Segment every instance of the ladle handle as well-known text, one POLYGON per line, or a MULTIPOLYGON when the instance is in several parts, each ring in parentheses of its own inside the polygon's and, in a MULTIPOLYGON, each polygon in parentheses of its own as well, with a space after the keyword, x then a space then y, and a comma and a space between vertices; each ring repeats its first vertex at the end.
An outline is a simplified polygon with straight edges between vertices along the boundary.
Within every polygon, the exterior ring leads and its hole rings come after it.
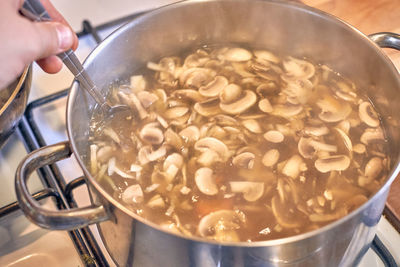
POLYGON ((27 181, 31 173, 40 168, 46 165, 49 165, 66 158, 70 156, 71 152, 69 142, 64 142, 44 147, 33 152, 27 155, 18 167, 16 172, 15 187, 16 193, 20 208, 29 219, 36 224, 44 228, 55 230, 71 230, 84 227, 96 223, 104 221, 109 219, 105 208, 101 205, 94 205, 82 208, 76 208, 68 210, 52 210, 41 207, 41 204, 32 197, 27 187, 27 181))
POLYGON ((368 37, 374 42, 378 45, 383 48, 391 48, 395 49, 400 50, 400 35, 395 33, 387 32, 380 32, 378 33, 370 34, 368 37))
MULTIPOLYGON (((68 51, 61 53, 57 55, 64 63, 71 72, 80 83, 101 107, 105 105, 103 104, 107 104, 105 99, 99 92, 96 86, 83 67, 73 50, 69 49, 68 51)), ((50 21, 52 20, 50 16, 39 0, 25 0, 20 10, 23 15, 28 18, 34 21, 50 21)))

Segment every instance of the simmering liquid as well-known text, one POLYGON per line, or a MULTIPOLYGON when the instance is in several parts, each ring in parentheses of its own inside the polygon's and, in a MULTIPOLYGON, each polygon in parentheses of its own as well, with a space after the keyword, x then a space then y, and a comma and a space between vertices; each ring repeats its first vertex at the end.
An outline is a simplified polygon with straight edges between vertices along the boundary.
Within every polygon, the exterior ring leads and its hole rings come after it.
POLYGON ((366 202, 370 196, 380 188, 388 173, 387 143, 378 115, 369 101, 359 93, 355 84, 324 65, 315 64, 310 61, 285 55, 279 56, 265 50, 252 50, 239 47, 203 47, 183 56, 164 57, 158 63, 148 62, 146 70, 131 77, 130 82, 114 88, 109 97, 112 102, 129 105, 133 111, 118 113, 109 121, 102 121, 100 114, 94 112, 90 141, 90 170, 96 178, 113 196, 140 216, 170 230, 189 236, 197 236, 220 241, 256 241, 282 238, 314 230, 342 217, 366 202))

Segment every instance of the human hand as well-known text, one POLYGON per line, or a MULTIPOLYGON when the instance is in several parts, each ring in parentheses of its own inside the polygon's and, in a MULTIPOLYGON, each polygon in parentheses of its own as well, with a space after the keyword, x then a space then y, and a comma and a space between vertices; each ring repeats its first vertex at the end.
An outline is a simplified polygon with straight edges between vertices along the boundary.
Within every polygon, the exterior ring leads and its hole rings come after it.
POLYGON ((19 14, 19 10, 24 1, 22 0, 0 0, 0 65, 0 89, 4 88, 21 74, 24 68, 35 60, 43 70, 48 73, 57 73, 62 67, 62 61, 55 55, 71 48, 76 49, 78 42, 78 38, 65 20, 48 0, 41 0, 41 2, 51 17, 52 22, 33 22, 19 14))

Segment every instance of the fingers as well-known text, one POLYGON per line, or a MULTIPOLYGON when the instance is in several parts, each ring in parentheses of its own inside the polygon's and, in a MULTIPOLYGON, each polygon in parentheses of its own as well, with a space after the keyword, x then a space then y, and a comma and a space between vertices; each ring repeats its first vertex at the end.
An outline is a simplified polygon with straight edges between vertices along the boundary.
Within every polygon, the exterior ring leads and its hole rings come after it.
POLYGON ((38 65, 46 72, 50 74, 53 74, 59 72, 61 69, 63 64, 61 60, 61 59, 56 56, 50 56, 48 57, 37 61, 38 65))
POLYGON ((74 40, 74 34, 69 27, 62 24, 58 22, 36 22, 38 23, 33 23, 31 29, 33 33, 32 37, 34 46, 34 59, 42 59, 46 57, 60 53, 72 47, 74 40))
MULTIPOLYGON (((53 21, 56 21, 68 26, 71 30, 72 32, 73 30, 65 19, 57 10, 52 4, 49 0, 41 0, 41 2, 49 14, 53 21)), ((78 45, 78 38, 75 33, 74 36, 74 41, 72 47, 73 50, 77 50, 76 49, 78 45)))

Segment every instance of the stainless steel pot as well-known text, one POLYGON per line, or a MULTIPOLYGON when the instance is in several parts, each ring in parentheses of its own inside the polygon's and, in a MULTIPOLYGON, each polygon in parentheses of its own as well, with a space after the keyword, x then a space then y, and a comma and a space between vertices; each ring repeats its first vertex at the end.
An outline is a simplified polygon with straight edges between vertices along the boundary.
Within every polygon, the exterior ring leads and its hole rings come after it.
POLYGON ((32 77, 32 67, 28 66, 23 72, 15 81, 5 88, 0 90, 0 149, 8 138, 11 135, 18 124, 25 110, 30 90, 32 77))
MULTIPOLYGON (((29 219, 43 227, 53 229, 73 229, 96 223, 109 253, 119 266, 354 266, 367 250, 375 234, 377 224, 381 216, 390 185, 399 172, 400 140, 400 77, 394 66, 373 41, 352 27, 332 16, 300 4, 289 2, 255 0, 251 1, 218 1, 208 0, 182 2, 162 8, 146 14, 119 29, 97 47, 85 62, 85 67, 98 86, 103 89, 116 78, 127 77, 139 66, 163 56, 205 44, 234 43, 263 47, 293 55, 306 56, 328 65, 361 84, 360 88, 369 96, 382 116, 391 142, 391 171, 384 186, 366 203, 347 216, 320 229, 292 237, 269 241, 248 243, 221 243, 195 238, 189 238, 165 231, 158 226, 144 220, 118 202, 98 184, 87 169, 88 141, 89 122, 95 102, 74 82, 68 99, 67 122, 69 141, 40 149, 27 156, 18 168, 16 178, 16 189, 21 208, 29 219), (45 209, 29 195, 26 182, 31 172, 40 167, 68 157, 72 154, 76 156, 89 184, 93 203, 91 207, 59 211, 50 211, 45 209)), ((383 33, 370 37, 380 45, 400 48, 398 35, 383 33)))

